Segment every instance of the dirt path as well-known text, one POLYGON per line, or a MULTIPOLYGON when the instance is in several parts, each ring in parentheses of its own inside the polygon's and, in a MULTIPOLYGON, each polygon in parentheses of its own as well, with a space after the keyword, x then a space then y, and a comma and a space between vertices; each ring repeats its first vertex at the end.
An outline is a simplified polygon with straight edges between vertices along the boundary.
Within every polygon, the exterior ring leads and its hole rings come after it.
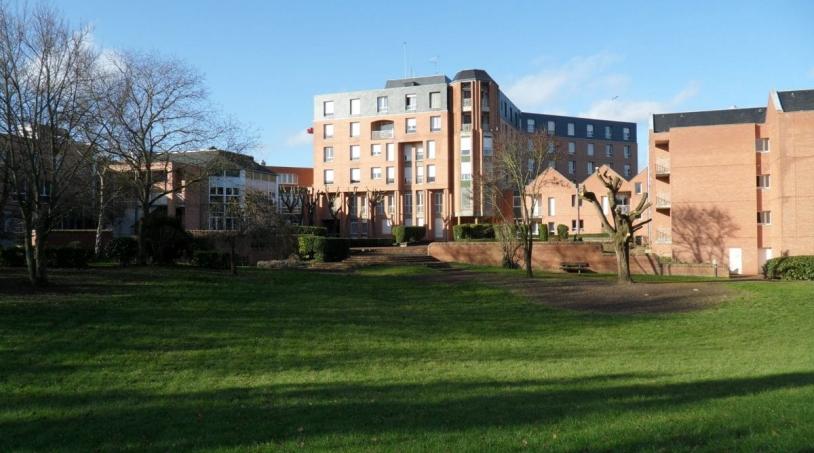
POLYGON ((554 307, 594 312, 628 314, 641 313, 674 313, 709 308, 725 301, 734 294, 732 289, 722 281, 659 283, 638 283, 631 285, 618 285, 611 281, 588 276, 584 277, 565 275, 561 278, 549 276, 527 279, 517 275, 475 272, 463 269, 452 268, 434 273, 414 277, 423 281, 451 284, 465 282, 477 282, 496 287, 504 288, 528 298, 535 303, 539 303, 554 307))

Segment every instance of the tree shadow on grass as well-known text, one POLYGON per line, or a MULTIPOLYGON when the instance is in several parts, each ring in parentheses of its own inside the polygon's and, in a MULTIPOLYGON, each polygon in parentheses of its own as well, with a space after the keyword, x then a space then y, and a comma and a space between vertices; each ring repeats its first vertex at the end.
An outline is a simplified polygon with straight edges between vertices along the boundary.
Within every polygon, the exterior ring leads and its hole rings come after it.
MULTIPOLYGON (((161 451, 206 448, 240 448, 270 442, 328 442, 332 448, 348 447, 354 436, 369 437, 397 433, 413 436, 440 435, 479 430, 533 426, 540 431, 566 419, 579 421, 582 417, 658 414, 707 401, 814 385, 814 373, 801 372, 756 377, 710 380, 681 383, 657 383, 657 376, 646 374, 597 375, 570 379, 460 382, 445 381, 411 384, 371 384, 361 383, 293 384, 196 392, 159 394, 142 391, 103 391, 79 394, 42 394, 16 397, 3 395, 3 407, 10 409, 20 408, 42 415, 15 420, 6 415, 0 425, 6 435, 0 441, 0 450, 15 450, 23 448, 80 450, 129 448, 161 451)), ((739 432, 731 433, 712 423, 706 432, 697 432, 677 440, 691 444, 706 445, 739 432)), ((648 445, 648 439, 630 440, 627 432, 628 447, 648 445)))

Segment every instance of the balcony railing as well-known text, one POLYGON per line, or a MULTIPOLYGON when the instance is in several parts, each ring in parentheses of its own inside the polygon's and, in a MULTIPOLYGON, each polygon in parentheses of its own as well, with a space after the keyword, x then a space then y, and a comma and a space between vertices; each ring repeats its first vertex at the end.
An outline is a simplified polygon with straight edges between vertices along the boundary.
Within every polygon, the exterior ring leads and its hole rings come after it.
POLYGON ((461 129, 462 132, 467 133, 471 133, 472 129, 472 124, 470 123, 464 123, 466 124, 462 124, 461 129))
POLYGON ((665 177, 670 175, 670 167, 669 163, 664 161, 661 161, 656 163, 655 168, 657 177, 665 177))
POLYGON ((489 102, 489 98, 487 97, 483 97, 481 100, 481 110, 485 112, 489 112, 490 111, 489 102))
POLYGON ((464 110, 470 110, 472 106, 472 99, 470 98, 464 98, 462 101, 462 106, 464 110))
POLYGON ((671 231, 668 229, 657 229, 655 243, 660 244, 672 244, 671 235, 671 231))
POLYGON ((381 130, 377 131, 375 130, 371 132, 371 138, 375 140, 378 139, 390 139, 394 137, 394 133, 393 130, 381 130))
POLYGON ((670 209, 671 207, 671 202, 669 198, 663 195, 657 195, 655 205, 657 209, 670 209))
POLYGON ((628 215, 630 212, 630 206, 628 205, 617 205, 616 207, 618 211, 622 214, 628 215))

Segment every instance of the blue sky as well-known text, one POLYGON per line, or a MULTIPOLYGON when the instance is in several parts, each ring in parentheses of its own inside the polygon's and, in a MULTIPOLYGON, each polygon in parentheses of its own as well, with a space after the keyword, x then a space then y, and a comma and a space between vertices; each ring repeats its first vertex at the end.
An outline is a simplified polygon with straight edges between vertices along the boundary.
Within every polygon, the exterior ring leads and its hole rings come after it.
POLYGON ((387 79, 403 76, 402 42, 407 41, 410 66, 416 76, 436 73, 432 57, 438 57, 437 70, 451 77, 457 70, 474 67, 486 69, 521 109, 544 113, 583 115, 639 122, 640 166, 646 159, 648 114, 652 113, 766 105, 770 90, 814 88, 814 1, 743 2, 706 1, 658 2, 454 2, 426 1, 396 2, 161 1, 64 0, 52 2, 72 20, 92 26, 95 43, 102 49, 130 48, 160 51, 184 59, 204 73, 214 101, 225 111, 259 131, 261 147, 252 154, 276 165, 313 165, 310 144, 304 132, 312 120, 312 98, 314 94, 381 87, 387 79))

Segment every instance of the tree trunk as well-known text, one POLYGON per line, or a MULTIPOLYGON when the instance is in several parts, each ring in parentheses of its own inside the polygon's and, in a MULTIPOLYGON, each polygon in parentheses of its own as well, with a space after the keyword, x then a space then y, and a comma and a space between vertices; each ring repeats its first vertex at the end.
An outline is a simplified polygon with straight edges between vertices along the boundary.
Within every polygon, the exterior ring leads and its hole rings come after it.
POLYGON ((531 234, 531 230, 529 225, 524 225, 523 228, 523 245, 524 253, 525 271, 526 277, 531 278, 533 277, 532 262, 533 242, 533 238, 531 234))
POLYGON ((621 284, 628 284, 632 282, 629 265, 629 249, 627 240, 615 239, 614 243, 617 262, 617 282, 621 284))
POLYGON ((100 185, 98 205, 97 226, 94 247, 94 254, 98 259, 102 253, 102 237, 104 217, 105 204, 104 189, 105 191, 104 182, 104 176, 100 175, 99 181, 100 185))
POLYGON ((235 241, 234 239, 230 241, 230 270, 232 275, 237 275, 236 256, 235 257, 236 251, 235 253, 236 245, 235 241))
POLYGON ((43 286, 47 285, 47 259, 45 255, 44 245, 45 243, 45 237, 38 234, 35 249, 36 277, 35 286, 43 286))
POLYGON ((25 230, 25 240, 24 247, 29 281, 32 285, 36 286, 38 282, 37 275, 37 270, 35 254, 35 247, 32 236, 32 230, 29 222, 24 222, 25 230))
POLYGON ((146 265, 147 261, 146 240, 145 242, 144 220, 149 210, 149 204, 146 200, 141 203, 141 218, 137 220, 137 231, 138 253, 137 261, 139 265, 146 265))

